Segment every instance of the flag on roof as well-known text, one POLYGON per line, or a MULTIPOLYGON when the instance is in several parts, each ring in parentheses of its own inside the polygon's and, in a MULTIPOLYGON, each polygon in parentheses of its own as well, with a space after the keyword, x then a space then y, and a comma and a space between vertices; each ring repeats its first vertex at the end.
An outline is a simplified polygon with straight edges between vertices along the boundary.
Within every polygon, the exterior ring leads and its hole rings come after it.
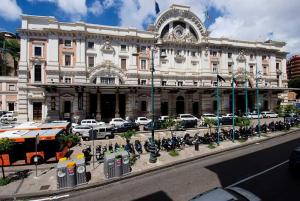
POLYGON ((159 4, 158 5, 157 1, 155 1, 155 10, 157 15, 160 11, 159 4))
POLYGON ((218 81, 222 81, 226 82, 224 78, 219 75, 217 75, 217 77, 218 81))

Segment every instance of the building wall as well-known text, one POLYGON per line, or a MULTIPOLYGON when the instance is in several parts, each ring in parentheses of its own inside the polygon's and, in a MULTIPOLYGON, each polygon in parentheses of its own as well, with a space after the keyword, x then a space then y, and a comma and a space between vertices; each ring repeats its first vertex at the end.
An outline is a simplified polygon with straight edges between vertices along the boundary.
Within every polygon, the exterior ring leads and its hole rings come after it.
POLYGON ((16 111, 17 113, 17 77, 12 77, 0 76, 0 110, 5 111, 16 111))
POLYGON ((298 78, 300 77, 300 57, 299 55, 295 55, 293 56, 288 60, 287 65, 287 75, 289 80, 293 79, 298 78))

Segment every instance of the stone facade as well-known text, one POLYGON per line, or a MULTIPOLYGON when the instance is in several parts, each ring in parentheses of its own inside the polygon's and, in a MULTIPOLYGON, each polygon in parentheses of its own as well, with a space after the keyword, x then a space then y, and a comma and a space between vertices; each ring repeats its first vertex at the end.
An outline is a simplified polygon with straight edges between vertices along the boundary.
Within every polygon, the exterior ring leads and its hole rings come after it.
POLYGON ((229 112, 231 107, 231 81, 234 76, 238 82, 235 87, 237 103, 237 110, 243 111, 244 87, 249 88, 249 110, 255 110, 255 86, 257 80, 261 95, 261 108, 270 110, 278 103, 278 93, 282 93, 287 88, 286 67, 286 53, 283 49, 285 43, 271 41, 261 42, 240 41, 223 38, 212 38, 199 18, 187 6, 172 5, 169 9, 159 15, 154 24, 149 26, 148 32, 133 28, 111 27, 80 22, 72 23, 58 22, 54 17, 34 16, 22 16, 22 26, 18 31, 21 38, 21 52, 18 81, 19 119, 42 121, 52 119, 68 119, 92 117, 106 121, 113 117, 134 117, 142 115, 149 115, 151 110, 151 75, 152 63, 155 69, 154 76, 155 95, 154 99, 155 115, 176 115, 180 113, 191 113, 198 115, 207 112, 215 112, 216 107, 214 95, 215 91, 217 73, 227 81, 220 84, 221 94, 221 113, 229 112), (259 72, 259 81, 255 74, 259 72), (245 82, 245 77, 249 82, 245 82))
POLYGON ((17 111, 17 93, 18 95, 17 88, 17 84, 18 78, 16 77, 0 76, 0 110, 3 111, 17 111))

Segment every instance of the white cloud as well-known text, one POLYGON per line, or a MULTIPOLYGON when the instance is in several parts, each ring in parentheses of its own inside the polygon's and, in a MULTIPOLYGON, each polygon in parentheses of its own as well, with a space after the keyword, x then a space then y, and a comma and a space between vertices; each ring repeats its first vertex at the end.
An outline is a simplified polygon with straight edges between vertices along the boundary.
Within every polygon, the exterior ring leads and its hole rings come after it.
POLYGON ((5 20, 12 21, 17 20, 19 19, 21 14, 22 14, 22 10, 17 4, 16 0, 3 0, 1 1, 0 12, 0 17, 4 18, 5 20))
POLYGON ((104 0, 103 5, 105 8, 113 7, 116 3, 116 0, 104 0))
POLYGON ((57 3, 59 8, 70 17, 72 21, 80 20, 82 17, 86 16, 87 12, 86 0, 58 0, 57 3))
POLYGON ((88 9, 88 11, 92 13, 93 15, 97 16, 102 14, 103 12, 103 7, 100 2, 96 0, 96 2, 95 0, 92 4, 88 9))

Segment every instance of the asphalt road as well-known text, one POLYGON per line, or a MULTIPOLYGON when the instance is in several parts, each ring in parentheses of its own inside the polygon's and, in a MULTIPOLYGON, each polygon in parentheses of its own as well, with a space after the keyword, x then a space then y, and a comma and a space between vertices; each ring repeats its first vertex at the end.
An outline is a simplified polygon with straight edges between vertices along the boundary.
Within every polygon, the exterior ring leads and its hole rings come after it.
POLYGON ((107 186, 72 193, 67 200, 81 200, 92 201, 96 200, 115 201, 145 201, 149 200, 170 201, 182 201, 187 200, 200 193, 215 187, 220 186, 226 187, 232 185, 239 186, 251 191, 263 199, 272 201, 299 200, 299 196, 300 178, 293 177, 289 172, 287 162, 290 153, 293 148, 300 145, 300 131, 298 133, 277 138, 235 150, 222 153, 201 159, 185 164, 174 166, 173 167, 115 183, 107 186), (247 179, 241 182, 245 178, 247 179))

